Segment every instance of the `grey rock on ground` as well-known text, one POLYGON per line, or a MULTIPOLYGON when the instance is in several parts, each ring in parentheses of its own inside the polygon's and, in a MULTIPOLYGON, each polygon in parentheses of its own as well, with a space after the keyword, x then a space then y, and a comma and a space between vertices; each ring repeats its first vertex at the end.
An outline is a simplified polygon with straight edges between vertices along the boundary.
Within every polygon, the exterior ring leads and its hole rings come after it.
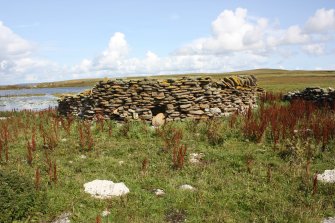
POLYGON ((331 183, 335 183, 335 169, 333 170, 325 170, 324 173, 320 174, 317 175, 317 179, 322 182, 331 183))
POLYGON ((330 217, 328 218, 323 220, 322 223, 335 223, 335 217, 330 217))
POLYGON ((185 190, 194 191, 195 189, 193 186, 186 184, 182 185, 178 188, 181 190, 185 190))
POLYGON ((160 189, 155 189, 154 192, 156 196, 161 196, 165 195, 165 194, 164 190, 160 189))
POLYGON ((71 215, 72 214, 67 212, 62 214, 55 220, 51 222, 53 223, 69 223, 71 222, 69 218, 71 215))

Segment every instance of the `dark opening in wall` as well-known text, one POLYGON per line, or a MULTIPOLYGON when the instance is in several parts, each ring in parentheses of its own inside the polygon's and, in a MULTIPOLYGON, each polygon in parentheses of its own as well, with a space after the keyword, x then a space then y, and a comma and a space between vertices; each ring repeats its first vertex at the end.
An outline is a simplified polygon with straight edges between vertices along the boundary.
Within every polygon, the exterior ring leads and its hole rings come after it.
POLYGON ((160 113, 161 113, 165 114, 166 112, 166 105, 156 105, 155 107, 151 109, 152 115, 155 116, 160 113))

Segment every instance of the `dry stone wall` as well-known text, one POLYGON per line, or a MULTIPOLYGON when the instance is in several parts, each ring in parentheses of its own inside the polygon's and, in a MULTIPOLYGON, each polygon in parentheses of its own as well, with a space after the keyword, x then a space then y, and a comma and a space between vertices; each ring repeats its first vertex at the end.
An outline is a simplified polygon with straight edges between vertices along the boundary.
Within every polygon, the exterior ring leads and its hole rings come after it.
POLYGON ((218 80, 214 80, 208 77, 204 78, 193 78, 185 77, 177 79, 158 80, 154 79, 130 80, 114 80, 102 81, 96 84, 90 92, 84 92, 74 96, 66 96, 59 100, 58 111, 60 115, 69 116, 78 116, 87 119, 92 119, 98 116, 117 120, 136 119, 151 121, 154 116, 160 113, 164 114, 166 121, 179 120, 187 118, 198 119, 206 119, 213 117, 227 115, 237 111, 241 112, 246 110, 247 108, 256 106, 257 95, 264 90, 257 87, 255 76, 232 76, 218 80))
POLYGON ((283 96, 283 99, 289 101, 296 100, 300 100, 311 101, 315 103, 320 106, 329 106, 333 108, 335 108, 335 91, 332 87, 327 88, 313 87, 308 87, 301 91, 289 92, 283 96))

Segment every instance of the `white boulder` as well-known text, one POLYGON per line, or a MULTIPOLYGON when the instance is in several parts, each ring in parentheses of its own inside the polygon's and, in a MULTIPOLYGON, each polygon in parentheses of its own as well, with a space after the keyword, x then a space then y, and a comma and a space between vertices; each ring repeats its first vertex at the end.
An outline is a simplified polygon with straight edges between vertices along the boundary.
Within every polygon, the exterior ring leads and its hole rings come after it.
POLYGON ((324 173, 320 174, 317 174, 317 179, 322 182, 331 183, 335 183, 335 169, 333 170, 325 170, 324 173))
POLYGON ((92 181, 84 184, 85 192, 91 194, 93 197, 103 199, 110 198, 114 196, 121 196, 126 194, 130 192, 129 188, 122 182, 120 183, 114 183, 113 181, 103 180, 97 180, 99 179, 92 181))

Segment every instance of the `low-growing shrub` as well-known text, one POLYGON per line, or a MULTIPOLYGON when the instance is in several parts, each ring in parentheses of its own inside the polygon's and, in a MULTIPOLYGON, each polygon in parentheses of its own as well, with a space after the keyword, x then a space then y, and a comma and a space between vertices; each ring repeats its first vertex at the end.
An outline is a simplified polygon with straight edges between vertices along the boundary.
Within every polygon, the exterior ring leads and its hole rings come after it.
POLYGON ((7 172, 0 169, 0 199, 1 197, 0 206, 1 213, 0 216, 0 222, 9 222, 26 220, 29 216, 31 220, 35 216, 45 212, 47 207, 47 203, 45 197, 45 193, 42 191, 37 191, 33 182, 29 179, 21 176, 15 172, 7 172))

